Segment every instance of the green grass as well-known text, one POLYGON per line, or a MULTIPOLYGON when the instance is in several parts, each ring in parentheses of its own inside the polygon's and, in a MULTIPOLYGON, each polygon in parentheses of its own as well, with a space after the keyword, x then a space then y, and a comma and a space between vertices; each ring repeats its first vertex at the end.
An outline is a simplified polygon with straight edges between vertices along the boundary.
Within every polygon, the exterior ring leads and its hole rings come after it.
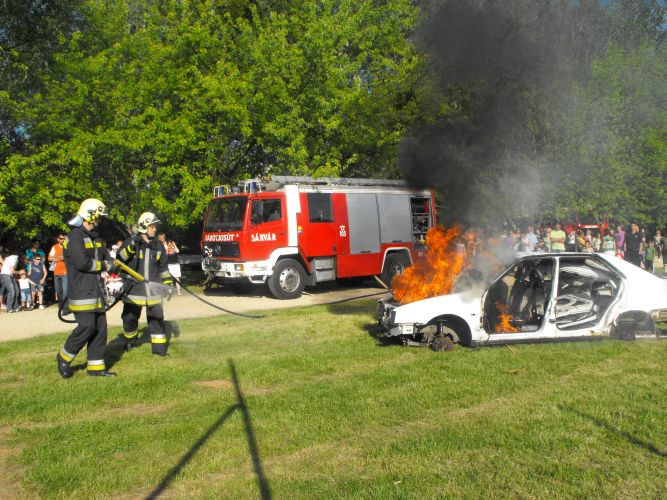
MULTIPOLYGON (((665 358, 667 343, 605 341, 458 350, 446 353, 382 343, 376 337, 372 301, 267 312, 261 321, 226 316, 172 323, 171 357, 154 359, 147 343, 125 355, 113 341, 108 355, 120 377, 107 380, 92 379, 79 370, 71 380, 60 380, 53 359, 66 334, 0 344, 0 461, 0 497, 143 497, 157 491, 171 497, 226 498, 251 497, 299 498, 566 497, 656 498, 665 496, 667 439, 665 358)), ((73 364, 86 362, 84 352, 73 364)), ((112 328, 110 341, 120 332, 112 328)))

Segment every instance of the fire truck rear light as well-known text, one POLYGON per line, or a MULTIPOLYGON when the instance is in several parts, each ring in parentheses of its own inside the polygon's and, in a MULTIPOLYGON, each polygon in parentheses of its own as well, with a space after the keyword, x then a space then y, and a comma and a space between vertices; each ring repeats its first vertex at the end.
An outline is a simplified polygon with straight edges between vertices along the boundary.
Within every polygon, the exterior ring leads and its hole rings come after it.
POLYGON ((234 270, 237 271, 244 271, 244 264, 235 264, 234 266, 234 270))

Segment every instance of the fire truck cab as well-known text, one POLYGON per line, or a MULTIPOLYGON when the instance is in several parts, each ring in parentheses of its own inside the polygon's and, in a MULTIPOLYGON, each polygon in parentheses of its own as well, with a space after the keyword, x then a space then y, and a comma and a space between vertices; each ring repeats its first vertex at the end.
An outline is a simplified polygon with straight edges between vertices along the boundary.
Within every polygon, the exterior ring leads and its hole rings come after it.
POLYGON ((223 187, 214 188, 214 196, 205 213, 202 238, 202 268, 211 282, 232 286, 243 283, 267 284, 272 295, 280 299, 298 298, 305 287, 326 281, 360 278, 378 275, 389 285, 394 276, 425 254, 425 234, 436 222, 435 204, 432 191, 410 189, 401 181, 393 180, 275 176, 263 181, 257 180, 243 181, 233 194, 223 187))

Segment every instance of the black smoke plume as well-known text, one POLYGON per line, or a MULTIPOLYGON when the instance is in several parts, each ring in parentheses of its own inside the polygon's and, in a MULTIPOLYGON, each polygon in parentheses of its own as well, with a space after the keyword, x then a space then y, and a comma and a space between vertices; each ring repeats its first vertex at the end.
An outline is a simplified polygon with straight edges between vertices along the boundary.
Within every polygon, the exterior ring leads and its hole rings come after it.
POLYGON ((584 80, 594 59, 602 54, 613 33, 609 2, 556 0, 448 0, 426 10, 417 38, 419 46, 426 55, 429 92, 423 107, 423 119, 413 127, 402 142, 399 152, 399 165, 406 179, 414 186, 435 187, 439 194, 445 220, 482 225, 489 225, 518 217, 532 218, 539 213, 544 186, 558 186, 560 166, 557 158, 546 150, 559 134, 557 114, 574 106, 573 85, 584 80))

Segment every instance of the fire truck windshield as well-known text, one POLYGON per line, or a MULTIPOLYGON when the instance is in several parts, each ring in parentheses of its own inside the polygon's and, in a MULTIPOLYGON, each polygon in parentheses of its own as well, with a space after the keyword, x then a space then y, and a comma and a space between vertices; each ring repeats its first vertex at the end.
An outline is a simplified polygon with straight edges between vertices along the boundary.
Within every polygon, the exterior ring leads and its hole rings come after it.
POLYGON ((204 228, 205 231, 230 231, 242 229, 244 220, 247 203, 247 196, 240 197, 236 196, 227 198, 219 198, 212 200, 209 205, 207 218, 204 228))

